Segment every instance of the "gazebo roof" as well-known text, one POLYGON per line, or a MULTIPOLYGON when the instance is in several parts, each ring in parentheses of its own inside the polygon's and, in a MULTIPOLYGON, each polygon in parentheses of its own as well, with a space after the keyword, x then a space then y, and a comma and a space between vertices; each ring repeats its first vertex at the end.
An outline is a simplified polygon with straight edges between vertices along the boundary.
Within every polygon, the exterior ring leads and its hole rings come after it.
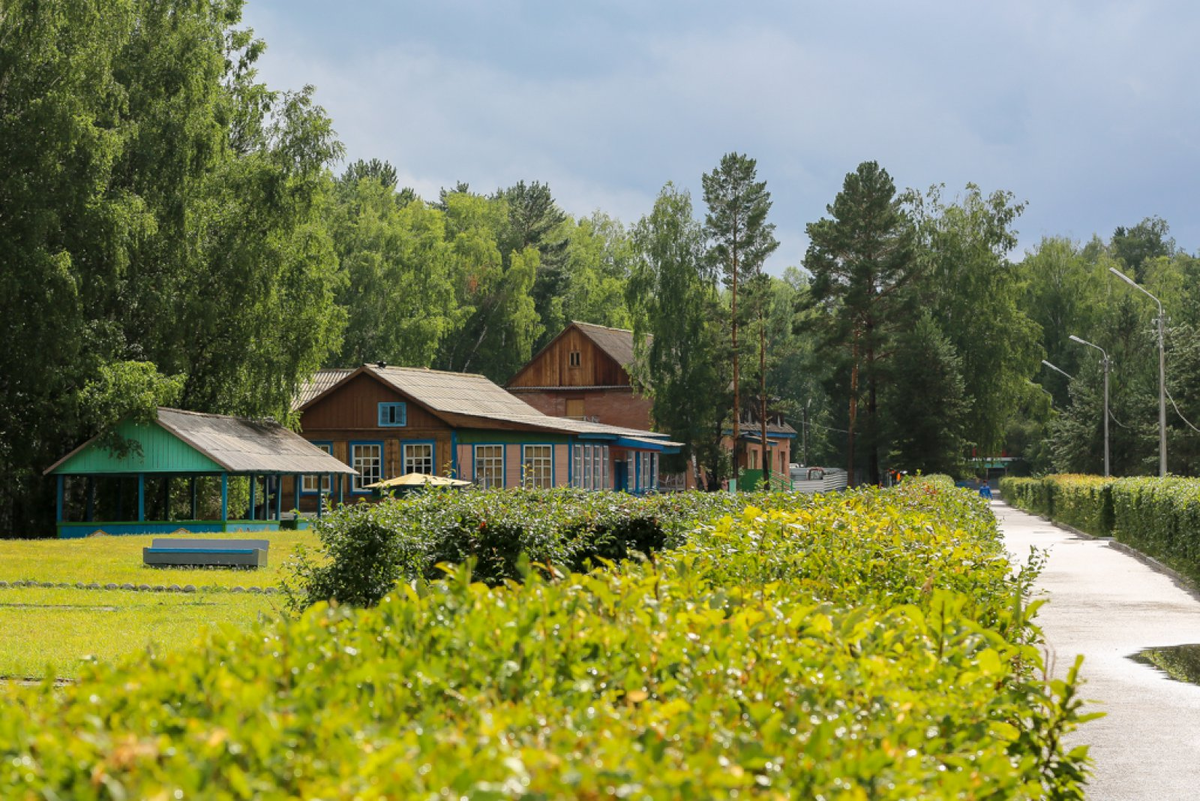
POLYGON ((153 423, 141 423, 126 419, 116 426, 117 433, 138 446, 125 455, 113 453, 94 437, 49 467, 44 474, 212 473, 339 474, 356 475, 352 468, 275 422, 195 412, 159 407, 153 423))

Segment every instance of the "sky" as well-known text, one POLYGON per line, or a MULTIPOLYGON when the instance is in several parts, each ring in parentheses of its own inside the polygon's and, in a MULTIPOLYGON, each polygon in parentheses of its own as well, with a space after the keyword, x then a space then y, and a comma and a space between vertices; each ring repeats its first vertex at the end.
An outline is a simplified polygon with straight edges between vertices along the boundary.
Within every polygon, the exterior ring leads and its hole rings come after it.
POLYGON ((329 112, 349 160, 377 158, 393 163, 403 184, 429 200, 461 180, 483 194, 522 180, 546 182, 563 210, 578 218, 598 209, 631 225, 648 212, 666 182, 690 190, 698 218, 704 213, 700 180, 730 151, 753 157, 774 201, 770 216, 781 244, 767 268, 775 274, 804 260, 806 224, 825 216, 847 173, 866 160, 878 161, 902 190, 943 184, 950 199, 972 182, 986 192, 1005 189, 1025 204, 1014 259, 1049 235, 1086 241, 1155 214, 1168 222, 1177 245, 1192 254, 1200 249, 1200 62, 1200 3, 1035 1, 959 2, 730 2, 632 0, 580 2, 341 0, 247 0, 243 21, 268 43, 259 75, 273 89, 316 87, 316 101, 329 112))

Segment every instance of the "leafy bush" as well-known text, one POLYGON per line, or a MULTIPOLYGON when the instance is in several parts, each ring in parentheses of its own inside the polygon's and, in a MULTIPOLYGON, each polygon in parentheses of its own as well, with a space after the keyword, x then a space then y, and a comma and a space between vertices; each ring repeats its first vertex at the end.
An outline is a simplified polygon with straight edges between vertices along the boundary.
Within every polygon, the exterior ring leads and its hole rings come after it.
POLYGON ((1033 513, 1052 517, 1052 485, 1048 484, 1043 478, 1029 478, 1007 477, 1001 479, 999 485, 1001 496, 1008 502, 1017 507, 1033 513))
POLYGON ((372 610, 317 605, 300 618, 251 631, 210 631, 193 651, 143 655, 120 666, 94 666, 75 686, 10 687, 0 713, 0 797, 207 797, 734 798, 1080 798, 1087 749, 1065 750, 1061 738, 1080 721, 1074 669, 1065 681, 1043 683, 1029 616, 1001 560, 994 521, 971 493, 915 483, 893 491, 870 490, 820 498, 788 510, 781 501, 703 523, 684 545, 647 561, 552 580, 538 573, 491 587, 473 580, 469 562, 441 582, 404 584, 372 610))
POLYGON ((1194 579, 1200 580, 1200 480, 1174 477, 1121 479, 1113 483, 1111 493, 1117 539, 1161 560, 1194 579))
POLYGON ((283 584, 293 607, 299 609, 330 599, 361 606, 376 604, 400 578, 440 578, 439 563, 461 564, 473 558, 475 578, 491 584, 522 577, 519 563, 523 556, 534 563, 566 571, 581 570, 600 560, 621 561, 636 552, 647 556, 684 542, 687 530, 698 521, 734 512, 755 500, 766 505, 805 502, 780 496, 715 493, 679 493, 640 497, 624 494, 559 489, 551 490, 508 490, 420 493, 379 503, 350 506, 326 517, 315 526, 321 545, 320 554, 299 554, 283 584))
POLYGON ((1095 536, 1111 536, 1113 531, 1113 511, 1111 489, 1114 480, 1098 476, 1069 474, 1047 476, 1042 480, 1048 484, 1054 519, 1095 536))

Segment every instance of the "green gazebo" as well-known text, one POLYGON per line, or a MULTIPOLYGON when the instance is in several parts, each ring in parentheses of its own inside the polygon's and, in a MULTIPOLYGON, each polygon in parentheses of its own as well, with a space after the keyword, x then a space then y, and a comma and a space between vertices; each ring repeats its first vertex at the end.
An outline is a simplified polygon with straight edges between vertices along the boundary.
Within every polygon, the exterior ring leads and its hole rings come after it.
POLYGON ((317 477, 316 486, 335 488, 341 502, 345 476, 354 476, 356 471, 277 423, 159 407, 156 421, 145 423, 126 418, 114 429, 126 446, 114 450, 108 437, 94 437, 44 471, 56 477, 57 486, 57 526, 59 538, 78 538, 100 531, 109 534, 146 534, 185 531, 191 533, 277 530, 283 518, 283 477, 291 475, 294 498, 290 508, 298 508, 303 477, 317 477), (201 520, 199 484, 220 482, 220 510, 201 520), (245 507, 230 519, 230 477, 249 479, 249 497, 245 507), (160 514, 147 518, 147 479, 158 483, 158 492, 150 500, 160 514), (126 486, 136 480, 136 518, 127 513, 126 486), (116 514, 97 521, 98 488, 105 490, 102 497, 116 514), (173 510, 183 506, 188 512, 175 519, 173 510), (178 481, 187 481, 184 491, 178 481))

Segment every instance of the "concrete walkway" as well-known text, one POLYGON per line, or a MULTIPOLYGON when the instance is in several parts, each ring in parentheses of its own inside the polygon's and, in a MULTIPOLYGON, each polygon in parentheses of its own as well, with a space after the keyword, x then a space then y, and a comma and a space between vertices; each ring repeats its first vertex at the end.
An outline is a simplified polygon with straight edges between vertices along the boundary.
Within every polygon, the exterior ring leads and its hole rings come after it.
POLYGON ((1088 799, 1200 799, 1200 685, 1174 681, 1156 669, 1130 660, 1129 656, 1147 647, 1200 643, 1200 598, 1165 575, 1102 541, 1075 535, 998 501, 992 503, 1009 551, 1017 560, 1026 561, 1031 545, 1050 553, 1037 587, 1040 597, 1049 597, 1036 619, 1044 631, 1055 677, 1064 677, 1076 654, 1084 654, 1082 697, 1091 701, 1086 710, 1107 712, 1105 717, 1084 725, 1071 739, 1072 744, 1088 743, 1094 764, 1088 799))

